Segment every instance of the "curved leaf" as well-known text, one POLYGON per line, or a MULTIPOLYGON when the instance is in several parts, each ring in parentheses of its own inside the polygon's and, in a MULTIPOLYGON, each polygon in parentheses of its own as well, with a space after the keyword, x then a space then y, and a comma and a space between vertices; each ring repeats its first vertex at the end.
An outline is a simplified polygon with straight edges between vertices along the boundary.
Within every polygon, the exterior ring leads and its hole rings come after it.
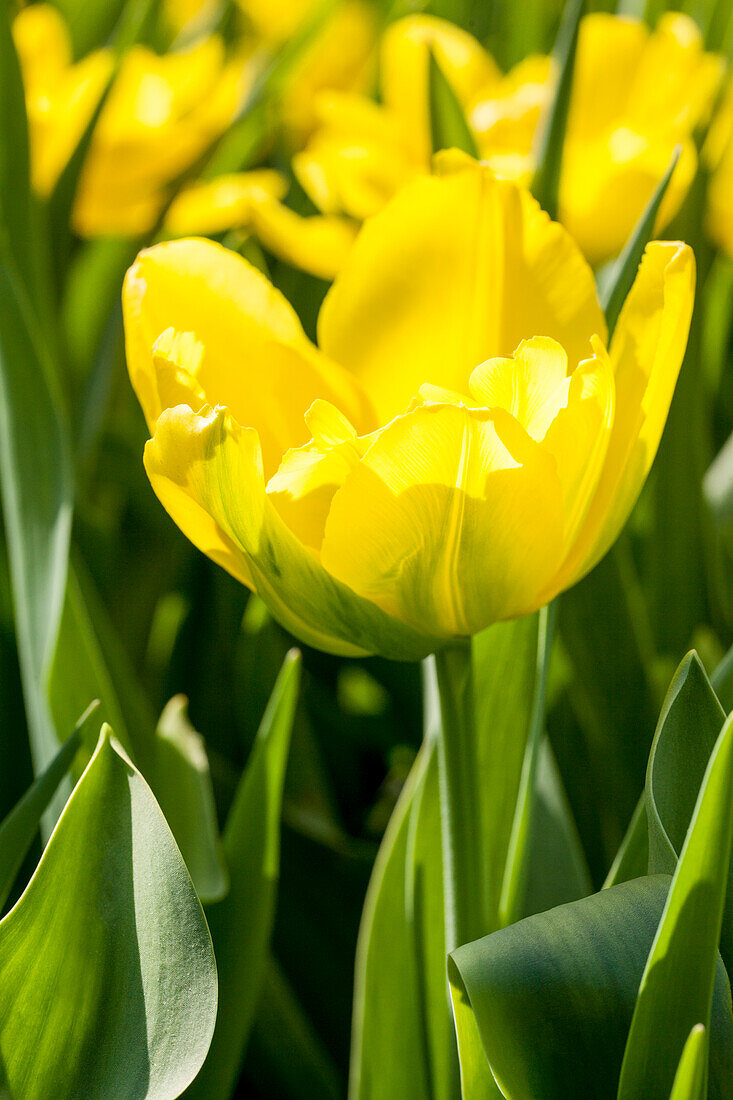
POLYGON ((675 1076, 672 1090, 669 1100, 705 1100, 707 1089, 707 1033, 702 1024, 698 1024, 691 1031, 685 1044, 675 1076))
POLYGON ((67 804, 34 875, 19 902, 0 924, 0 1056, 12 1095, 28 1100, 46 1100, 50 1096, 83 1097, 87 1100, 173 1100, 188 1086, 204 1060, 214 1027, 217 996, 216 968, 206 921, 174 839, 146 783, 114 746, 105 728, 94 755, 67 804))

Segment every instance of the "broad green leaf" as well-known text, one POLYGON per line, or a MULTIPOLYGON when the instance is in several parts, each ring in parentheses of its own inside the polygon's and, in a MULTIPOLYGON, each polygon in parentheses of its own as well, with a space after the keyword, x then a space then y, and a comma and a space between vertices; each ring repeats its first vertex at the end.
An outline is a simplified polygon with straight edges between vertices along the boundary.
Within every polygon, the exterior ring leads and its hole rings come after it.
POLYGON ((649 835, 645 797, 642 793, 625 835, 604 882, 603 889, 642 876, 647 873, 649 861, 649 835))
POLYGON ((4 907, 23 859, 27 854, 38 831, 41 819, 62 780, 67 774, 83 740, 82 731, 89 726, 98 706, 95 701, 87 710, 72 733, 63 744, 51 764, 36 780, 10 813, 0 824, 0 911, 4 907))
POLYGON ((624 302, 634 282, 645 248, 653 236, 658 212, 681 153, 679 145, 675 150, 668 169, 655 190, 624 248, 617 258, 605 268, 602 279, 599 279, 599 299, 606 315, 610 339, 613 332, 624 302))
MULTIPOLYGON (((452 982, 463 990, 464 1001, 472 1007, 493 1073, 504 1095, 516 1100, 567 1100, 570 1082, 573 1095, 588 1100, 615 1100, 626 1038, 644 966, 663 910, 670 881, 668 876, 651 876, 623 883, 591 896, 530 917, 453 952, 449 966, 452 982)), ((720 963, 712 1025, 711 1050, 725 1046, 730 1036, 729 999, 726 976, 720 963)), ((715 1073, 721 1081, 727 1068, 724 1060, 715 1073)), ((727 1095, 711 1088, 711 1098, 727 1095)))
POLYGON ((219 901, 228 891, 228 878, 219 835, 209 763, 203 738, 191 725, 187 714, 188 700, 179 694, 171 699, 161 715, 156 732, 156 765, 155 769, 156 791, 161 808, 186 858, 187 865, 202 902, 219 901))
POLYGON ((693 814, 705 771, 726 716, 695 651, 684 658, 676 672, 664 701, 650 754, 646 785, 646 806, 649 825, 649 873, 674 874, 693 814))
MULTIPOLYGON (((402 1098, 429 1098, 432 1094, 428 1018, 423 1008, 423 998, 433 975, 418 963, 418 956, 442 930, 442 913, 438 931, 429 929, 431 941, 416 942, 416 932, 430 911, 429 885, 420 878, 409 887, 412 894, 412 915, 408 911, 407 859, 409 842, 414 846, 418 838, 410 834, 411 818, 429 772, 435 780, 435 744, 426 739, 405 783, 386 830, 373 869, 363 911, 357 948, 349 1095, 355 1100, 367 1100, 378 1095, 386 1100, 402 1098), (415 901, 420 905, 416 915, 415 901)), ((444 984, 443 1005, 448 1020, 447 984, 444 984)), ((413 857, 413 868, 420 866, 413 857)))
MULTIPOLYGON (((692 1028, 699 1022, 708 1027, 718 958, 718 947, 728 878, 733 834, 733 719, 723 727, 708 764, 692 819, 683 845, 664 910, 645 969, 627 1043, 618 1094, 620 1100, 636 1100, 640 1095, 652 1100, 668 1098, 682 1050, 692 1028)), ((723 1041, 716 1042, 716 1053, 722 1060, 726 1072, 719 1086, 728 1089, 733 1078, 733 1015, 731 1011, 730 990, 725 977, 728 1027, 723 1041)))
POLYGON ((558 77, 554 97, 547 116, 536 137, 537 144, 536 167, 531 192, 543 208, 553 219, 557 218, 564 141, 571 98, 579 24, 585 5, 584 0, 566 0, 563 18, 555 45, 554 56, 557 65, 558 77))
POLYGON ((12 1095, 25 1100, 46 1100, 51 1096, 82 1096, 87 1100, 109 1100, 110 1096, 141 1100, 173 1100, 190 1084, 204 1059, 213 1032, 217 995, 216 967, 205 918, 172 835, 144 779, 115 748, 105 728, 92 759, 69 800, 34 875, 19 902, 0 924, 0 1056, 12 1095))
POLYGON ((691 1030, 684 1047, 675 1076, 669 1100, 705 1100, 707 1093, 707 1064, 708 1060, 707 1039, 707 1032, 702 1024, 698 1024, 691 1030))
MULTIPOLYGON (((650 755, 646 786, 646 806, 649 825, 649 872, 674 874, 694 810, 705 771, 726 716, 696 653, 691 652, 681 662, 665 699, 650 755)), ((727 966, 733 965, 733 867, 729 867, 727 895, 723 918, 720 951, 727 966)))
POLYGON ((434 152, 445 149, 458 148, 478 160, 479 150, 460 103, 432 50, 429 51, 429 86, 432 147, 434 152))
POLYGON ((279 864, 282 791, 299 684, 301 660, 297 651, 291 651, 285 660, 260 727, 252 753, 229 814, 224 834, 224 850, 230 876, 230 888, 226 898, 207 909, 220 977, 219 1015, 209 1056, 190 1094, 203 1100, 224 1100, 231 1095, 240 1069, 265 970, 275 905, 279 864))
POLYGON ((270 956, 249 1042, 245 1067, 245 1079, 258 1084, 264 1080, 268 1082, 269 1095, 285 1096, 290 1100, 337 1100, 344 1095, 344 1083, 278 963, 270 956))
MULTIPOLYGON (((11 257, 0 243, 0 483, 14 600, 19 655, 35 771, 40 772, 49 764, 59 747, 46 695, 46 679, 56 643, 66 581, 72 507, 72 480, 67 431, 62 408, 54 387, 54 365, 49 361, 30 302, 11 257)), ((77 710, 68 727, 90 700, 89 696, 77 710)))

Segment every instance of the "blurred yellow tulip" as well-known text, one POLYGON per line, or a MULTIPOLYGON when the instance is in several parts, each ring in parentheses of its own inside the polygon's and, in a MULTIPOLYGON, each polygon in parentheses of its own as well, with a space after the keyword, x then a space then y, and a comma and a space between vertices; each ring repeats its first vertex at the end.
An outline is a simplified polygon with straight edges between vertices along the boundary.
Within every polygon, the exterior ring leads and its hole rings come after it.
MULTIPOLYGON (((212 36, 187 49, 160 56, 141 46, 133 47, 123 59, 96 126, 82 174, 73 215, 75 227, 82 235, 136 235, 151 228, 165 202, 167 185, 189 167, 233 118, 247 75, 242 61, 226 61, 222 41, 212 36)), ((114 68, 111 52, 102 49, 73 64, 68 30, 57 11, 49 5, 37 4, 22 10, 14 21, 13 30, 24 80, 29 117, 33 184, 42 196, 50 193, 96 108, 114 68)))
POLYGON ((706 227, 711 240, 729 256, 733 258, 733 79, 729 81, 719 109, 711 125, 704 148, 704 158, 710 174, 706 220, 706 227))
MULTIPOLYGON (((661 207, 657 229, 663 229, 680 206, 696 170, 696 153, 691 134, 710 111, 722 73, 722 59, 704 52, 699 30, 688 16, 665 13, 653 34, 638 20, 595 12, 582 19, 576 67, 560 184, 559 216, 594 266, 620 252, 667 167, 676 144, 683 144, 682 155, 661 207)), ((293 172, 322 213, 362 219, 375 213, 409 179, 430 170, 428 48, 433 50, 466 113, 483 161, 498 175, 528 185, 532 178, 538 129, 551 100, 556 77, 550 57, 529 56, 504 76, 480 44, 466 32, 434 16, 410 15, 388 27, 381 44, 381 104, 357 95, 329 93, 316 100, 320 125, 303 151, 293 159, 293 172)), ((307 227, 293 220, 292 248, 280 247, 283 258, 295 263, 296 235, 307 227)))
POLYGON ((414 180, 365 225, 320 310, 317 349, 306 337, 292 308, 263 275, 235 254, 202 239, 168 242, 141 253, 127 276, 123 295, 128 369, 151 432, 144 459, 152 487, 174 520, 195 545, 260 595, 277 619, 302 640, 331 652, 414 659, 455 638, 536 609, 588 572, 613 543, 637 498, 657 450, 686 343, 694 292, 694 261, 690 248, 675 242, 649 245, 609 345, 591 269, 564 227, 551 221, 526 191, 464 157, 442 156, 435 176, 414 180))

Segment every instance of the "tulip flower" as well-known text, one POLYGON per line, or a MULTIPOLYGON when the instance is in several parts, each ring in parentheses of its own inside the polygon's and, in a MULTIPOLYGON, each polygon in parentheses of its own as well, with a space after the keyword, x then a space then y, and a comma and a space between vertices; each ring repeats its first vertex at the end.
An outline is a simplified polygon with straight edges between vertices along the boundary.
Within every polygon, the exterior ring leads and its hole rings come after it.
POLYGON ((532 612, 586 574, 614 542, 640 492, 656 452, 686 344, 694 291, 694 258, 683 243, 650 243, 609 344, 591 270, 565 228, 549 219, 528 192, 455 152, 437 158, 439 174, 414 180, 365 225, 323 304, 318 325, 318 348, 309 342, 291 306, 258 270, 214 243, 198 240, 165 242, 141 253, 127 275, 123 296, 129 373, 151 431, 144 462, 154 491, 192 543, 259 594, 282 625, 310 644, 340 654, 375 653, 412 660, 497 621, 532 612))
MULTIPOLYGON (((225 128, 235 113, 244 77, 242 63, 225 61, 223 42, 211 36, 188 49, 160 56, 139 45, 130 50, 124 59, 96 125, 81 178, 73 215, 75 227, 81 235, 136 235, 151 228, 165 200, 167 185, 182 173, 225 128)), ((113 71, 111 51, 100 50, 73 64, 68 31, 59 13, 49 5, 37 4, 22 10, 14 21, 13 30, 25 85, 30 134, 33 185, 39 194, 48 196, 91 118, 113 71)))
MULTIPOLYGON (((594 12, 581 21, 559 193, 559 216, 594 266, 619 253, 666 170, 676 145, 682 145, 682 155, 660 210, 658 229, 664 229, 678 209, 697 169, 693 130, 709 113, 722 73, 722 59, 704 52, 698 27, 685 15, 665 13, 653 34, 640 20, 594 12)), ((293 159, 293 170, 320 212, 360 219, 373 215, 408 179, 430 170, 428 49, 432 49, 466 114, 482 158, 498 175, 528 185, 533 177, 538 133, 554 92, 555 74, 551 57, 531 56, 503 76, 481 45, 466 32, 432 16, 411 15, 389 26, 381 43, 381 105, 355 95, 325 94, 317 101, 321 124, 304 150, 293 159)), ((292 222, 291 248, 284 242, 278 254, 296 264, 298 222, 292 222)))

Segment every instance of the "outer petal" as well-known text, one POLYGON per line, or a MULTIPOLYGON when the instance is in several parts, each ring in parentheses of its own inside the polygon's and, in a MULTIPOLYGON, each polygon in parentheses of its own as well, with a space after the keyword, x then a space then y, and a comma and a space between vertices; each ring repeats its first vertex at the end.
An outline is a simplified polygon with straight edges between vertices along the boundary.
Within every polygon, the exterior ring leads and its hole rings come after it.
MULTIPOLYGON (((559 200, 560 217, 591 263, 599 264, 620 252, 668 167, 678 139, 668 134, 646 136, 623 126, 592 141, 570 140, 564 161, 559 200)), ((668 186, 657 220, 657 230, 661 231, 671 220, 684 200, 696 172, 697 158, 694 143, 686 139, 682 143, 682 155, 668 186)))
POLYGON ((552 222, 527 192, 469 161, 469 167, 446 176, 419 179, 404 188, 389 205, 364 226, 348 259, 326 299, 319 320, 319 342, 323 351, 359 376, 383 423, 404 409, 424 381, 465 393, 472 369, 488 358, 511 355, 521 341, 538 335, 554 337, 576 363, 589 355, 592 334, 605 335, 605 322, 596 298, 593 274, 572 239, 560 225, 552 222))
POLYGON ((501 80, 501 73, 490 56, 472 35, 446 21, 433 16, 416 14, 404 17, 389 26, 382 39, 380 76, 384 103, 396 114, 401 126, 403 139, 415 162, 428 166, 432 149, 430 134, 428 70, 428 50, 432 48, 460 101, 467 107, 473 102, 479 90, 501 80))
POLYGON ((146 446, 145 465, 153 487, 161 502, 186 535, 241 580, 247 577, 279 622, 308 643, 330 652, 351 655, 376 652, 395 659, 418 659, 437 647, 441 641, 398 622, 330 576, 284 524, 266 495, 257 432, 241 428, 225 410, 204 409, 198 414, 183 406, 165 411, 158 422, 153 439, 146 446), (214 532, 218 540, 213 554, 210 540, 214 532), (222 544, 228 549, 226 558, 217 548, 222 544))
POLYGON ((291 265, 325 280, 332 280, 343 266, 355 240, 358 226, 348 219, 335 215, 321 215, 302 217, 271 197, 260 194, 251 203, 250 224, 253 231, 268 250, 291 265))
POLYGON ((159 398, 152 349, 159 336, 168 329, 191 333, 204 350, 200 363, 191 370, 210 404, 226 405, 235 417, 260 431, 267 475, 274 472, 284 451, 308 441, 303 416, 316 398, 325 398, 344 412, 359 430, 371 427, 369 411, 352 379, 340 368, 318 353, 307 339, 291 306, 263 275, 237 255, 209 241, 185 240, 164 243, 141 253, 126 277, 123 295, 128 369, 151 431, 164 407, 159 398))
POLYGON ((170 236, 211 235, 248 225, 250 217, 253 198, 264 193, 281 200, 287 192, 287 181, 281 173, 267 168, 220 176, 212 180, 195 183, 181 191, 170 206, 165 221, 165 233, 170 236))
POLYGON ((582 141, 593 140, 602 132, 619 124, 624 115, 650 32, 642 21, 630 18, 623 18, 604 12, 586 14, 581 23, 576 58, 568 131, 582 141))
POLYGON ((516 616, 535 609, 537 596, 562 559, 562 496, 553 461, 507 411, 474 409, 450 404, 420 406, 386 426, 334 496, 320 557, 326 568, 349 586, 399 618, 445 636, 474 633, 495 620, 516 616))
POLYGON ((695 266, 692 250, 685 244, 653 242, 647 248, 636 279, 620 315, 611 346, 611 361, 615 371, 616 413, 609 446, 600 480, 577 540, 553 585, 548 598, 586 574, 610 548, 630 514, 653 462, 663 430, 687 342, 694 297, 695 266))

